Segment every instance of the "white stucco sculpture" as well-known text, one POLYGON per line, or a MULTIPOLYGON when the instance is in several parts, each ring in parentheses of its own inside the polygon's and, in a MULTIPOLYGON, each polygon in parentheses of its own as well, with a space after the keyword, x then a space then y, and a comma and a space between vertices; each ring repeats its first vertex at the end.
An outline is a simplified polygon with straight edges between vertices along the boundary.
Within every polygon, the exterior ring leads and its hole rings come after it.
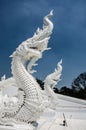
POLYGON ((18 124, 23 124, 28 125, 29 130, 34 129, 33 123, 32 122, 36 121, 39 116, 40 118, 40 114, 44 111, 46 107, 50 107, 54 108, 54 104, 55 106, 57 103, 57 101, 55 93, 54 94, 53 89, 60 79, 62 69, 61 62, 62 64, 62 60, 58 63, 57 67, 53 73, 47 76, 45 80, 44 81, 44 92, 39 85, 36 80, 32 75, 32 74, 36 71, 31 68, 36 65, 36 61, 41 58, 42 58, 42 54, 44 51, 49 49, 48 46, 48 42, 53 29, 53 24, 50 20, 50 19, 53 15, 53 11, 51 11, 48 15, 44 17, 43 26, 42 30, 38 28, 36 32, 33 36, 33 37, 28 39, 20 44, 13 54, 9 57, 13 57, 12 58, 11 68, 13 77, 6 79, 4 75, 4 78, 3 76, 0 82, 0 88, 2 92, 3 87, 11 86, 13 85, 17 87, 18 89, 18 97, 10 100, 8 96, 0 96, 2 97, 0 103, 1 104, 0 109, 0 124, 14 126, 18 124), (29 59, 28 65, 26 64, 29 59))

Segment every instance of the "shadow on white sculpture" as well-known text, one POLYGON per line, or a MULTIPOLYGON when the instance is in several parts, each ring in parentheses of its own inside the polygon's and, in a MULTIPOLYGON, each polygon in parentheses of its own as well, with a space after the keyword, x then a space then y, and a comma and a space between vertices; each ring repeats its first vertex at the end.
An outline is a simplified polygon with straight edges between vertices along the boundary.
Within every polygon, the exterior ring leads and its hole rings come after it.
POLYGON ((32 74, 36 71, 31 68, 36 65, 38 65, 36 63, 41 57, 42 59, 42 53, 46 50, 51 49, 49 48, 48 47, 48 42, 53 29, 53 24, 50 20, 50 19, 53 15, 53 11, 51 11, 48 15, 44 17, 43 24, 43 28, 41 29, 38 28, 36 32, 33 36, 33 37, 28 39, 20 44, 13 54, 9 57, 13 57, 12 58, 11 68, 13 77, 7 79, 6 80, 5 75, 1 78, 0 85, 1 92, 0 95, 0 125, 9 126, 15 127, 16 128, 24 125, 28 127, 28 129, 32 130, 35 129, 36 126, 34 124, 40 116, 43 111, 48 107, 50 107, 54 109, 57 104, 58 106, 58 101, 57 101, 55 93, 54 94, 53 89, 57 84, 59 82, 62 70, 62 65, 61 67, 62 61, 58 62, 57 67, 53 73, 48 75, 44 81, 44 92, 39 85, 36 80, 32 75, 32 74), (3 96, 2 93, 4 87, 8 87, 9 86, 16 86, 18 89, 18 97, 12 97, 11 100, 9 96, 8 98, 8 95, 3 96), (26 64, 29 59, 29 62, 27 66, 26 65, 26 64))

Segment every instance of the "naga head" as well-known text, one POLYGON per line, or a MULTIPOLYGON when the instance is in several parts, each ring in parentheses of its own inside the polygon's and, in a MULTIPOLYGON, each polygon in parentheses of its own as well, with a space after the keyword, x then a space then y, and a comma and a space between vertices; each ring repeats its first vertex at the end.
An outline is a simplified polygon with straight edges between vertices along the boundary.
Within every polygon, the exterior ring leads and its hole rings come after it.
POLYGON ((43 29, 40 29, 38 28, 32 38, 30 38, 20 44, 16 50, 11 56, 11 57, 18 56, 24 58, 26 60, 34 58, 32 57, 37 57, 38 59, 42 57, 42 51, 43 53, 46 49, 47 50, 51 48, 48 48, 48 43, 50 36, 50 35, 52 32, 53 27, 53 23, 51 22, 49 18, 53 16, 53 11, 51 11, 48 15, 44 17, 43 24, 43 29))

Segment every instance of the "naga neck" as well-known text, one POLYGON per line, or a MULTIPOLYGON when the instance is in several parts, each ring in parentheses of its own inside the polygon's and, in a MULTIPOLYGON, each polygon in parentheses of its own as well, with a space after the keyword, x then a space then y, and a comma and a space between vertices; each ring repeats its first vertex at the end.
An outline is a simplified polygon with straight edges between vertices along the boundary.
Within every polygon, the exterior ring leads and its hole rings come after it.
POLYGON ((23 91, 24 89, 24 91, 26 95, 26 96, 30 98, 30 94, 32 93, 33 95, 33 92, 37 94, 36 97, 34 96, 35 99, 40 100, 41 100, 40 89, 40 87, 33 76, 29 73, 27 71, 24 65, 25 63, 20 57, 16 56, 14 56, 12 62, 12 71, 13 77, 14 77, 18 87, 22 89, 23 91))

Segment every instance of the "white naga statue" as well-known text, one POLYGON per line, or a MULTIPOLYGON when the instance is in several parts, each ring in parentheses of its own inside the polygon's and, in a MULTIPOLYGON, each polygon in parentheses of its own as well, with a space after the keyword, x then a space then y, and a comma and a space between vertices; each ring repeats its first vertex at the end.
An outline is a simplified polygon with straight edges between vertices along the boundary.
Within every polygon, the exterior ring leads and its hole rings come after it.
POLYGON ((11 86, 16 86, 18 89, 18 95, 16 99, 14 101, 14 98, 10 100, 11 99, 7 96, 1 96, 0 103, 0 124, 3 125, 14 126, 18 124, 23 124, 28 125, 28 127, 30 130, 35 128, 35 126, 33 126, 33 122, 36 122, 37 120, 40 116, 43 111, 48 107, 54 108, 58 103, 57 100, 56 95, 53 91, 53 89, 56 85, 60 79, 61 74, 62 70, 62 65, 61 67, 62 59, 59 63, 58 61, 57 67, 53 73, 47 76, 45 80, 44 81, 44 90, 42 90, 40 86, 32 75, 32 74, 36 71, 31 68, 36 65, 38 65, 36 63, 38 59, 42 58, 42 54, 44 51, 49 49, 48 46, 48 42, 53 29, 53 24, 50 20, 50 19, 53 15, 53 11, 51 11, 48 15, 44 17, 43 24, 43 28, 41 29, 38 28, 33 37, 28 39, 20 44, 13 54, 11 55, 12 59, 11 68, 13 77, 6 79, 5 80, 5 76, 1 78, 0 85, 0 90, 2 91, 4 87, 11 86), (28 64, 27 66, 27 61, 29 61, 28 64))

